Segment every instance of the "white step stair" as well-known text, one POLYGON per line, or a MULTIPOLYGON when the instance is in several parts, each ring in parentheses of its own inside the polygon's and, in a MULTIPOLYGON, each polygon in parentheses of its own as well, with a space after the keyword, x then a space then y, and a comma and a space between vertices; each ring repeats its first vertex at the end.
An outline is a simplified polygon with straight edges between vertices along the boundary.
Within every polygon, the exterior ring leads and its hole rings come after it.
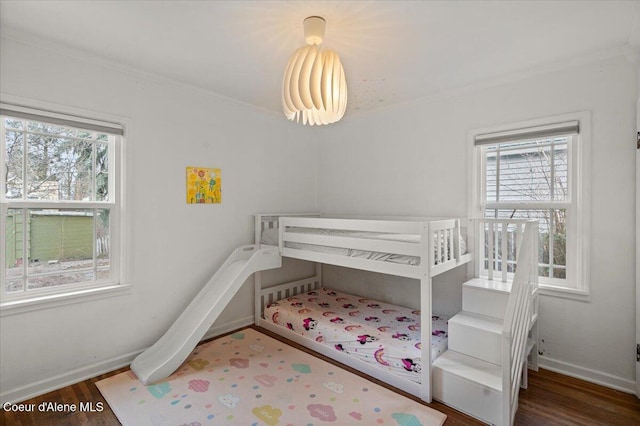
POLYGON ((463 284, 463 301, 462 310, 464 311, 493 317, 503 319, 507 303, 511 289, 511 282, 503 282, 498 279, 490 280, 486 278, 473 278, 463 284))
POLYGON ((483 421, 498 426, 511 426, 517 409, 518 386, 527 386, 527 355, 531 353, 531 367, 537 370, 537 352, 535 346, 538 337, 537 324, 538 301, 537 296, 537 251, 538 227, 535 222, 516 221, 512 223, 501 219, 486 219, 480 225, 480 233, 489 237, 489 249, 479 259, 488 258, 490 265, 508 251, 509 234, 513 232, 518 247, 513 257, 518 263, 514 274, 507 274, 503 271, 492 271, 499 276, 492 280, 476 277, 464 283, 462 293, 462 310, 448 321, 448 350, 434 361, 432 367, 432 392, 433 398, 483 421), (524 315, 531 315, 531 321, 522 321, 524 315), (501 281, 502 276, 509 277, 509 282, 501 281))
POLYGON ((476 314, 472 312, 461 311, 448 321, 448 348, 459 353, 499 366, 501 363, 502 334, 503 320, 489 316, 476 314))
POLYGON ((458 410, 491 424, 500 424, 503 400, 502 395, 502 367, 460 353, 448 350, 434 361, 432 370, 433 398, 458 410))

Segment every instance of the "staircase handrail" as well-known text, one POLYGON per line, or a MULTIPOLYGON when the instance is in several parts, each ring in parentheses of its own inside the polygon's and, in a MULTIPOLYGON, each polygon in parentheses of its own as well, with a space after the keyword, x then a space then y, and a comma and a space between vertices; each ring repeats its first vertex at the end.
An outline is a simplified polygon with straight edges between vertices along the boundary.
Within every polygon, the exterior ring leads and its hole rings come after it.
POLYGON ((512 425, 518 405, 518 396, 521 379, 521 373, 526 357, 526 353, 528 334, 532 321, 534 306, 534 295, 538 285, 538 220, 527 220, 517 252, 516 268, 509 297, 506 308, 502 334, 502 365, 503 424, 512 425))

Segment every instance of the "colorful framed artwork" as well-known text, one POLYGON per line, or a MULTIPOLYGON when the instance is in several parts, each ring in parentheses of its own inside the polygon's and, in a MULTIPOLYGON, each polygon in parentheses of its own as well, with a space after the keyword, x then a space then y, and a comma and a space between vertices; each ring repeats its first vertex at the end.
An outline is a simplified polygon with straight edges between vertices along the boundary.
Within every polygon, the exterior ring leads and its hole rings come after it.
POLYGON ((187 193, 187 204, 212 204, 221 203, 221 169, 217 168, 191 167, 186 167, 187 193))

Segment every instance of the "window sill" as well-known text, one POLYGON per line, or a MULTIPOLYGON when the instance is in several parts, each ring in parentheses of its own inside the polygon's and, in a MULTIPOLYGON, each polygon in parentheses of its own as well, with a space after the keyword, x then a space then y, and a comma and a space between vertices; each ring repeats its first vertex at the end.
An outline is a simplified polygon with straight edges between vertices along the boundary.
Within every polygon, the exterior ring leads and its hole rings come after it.
POLYGON ((125 295, 131 293, 132 285, 128 284, 124 285, 113 284, 113 285, 96 288, 85 289, 59 294, 33 297, 31 298, 4 302, 0 303, 0 317, 2 317, 61 306, 78 303, 110 297, 125 295))
POLYGON ((545 284, 539 283, 539 295, 554 297, 586 302, 590 302, 590 292, 586 290, 580 290, 576 289, 545 284))

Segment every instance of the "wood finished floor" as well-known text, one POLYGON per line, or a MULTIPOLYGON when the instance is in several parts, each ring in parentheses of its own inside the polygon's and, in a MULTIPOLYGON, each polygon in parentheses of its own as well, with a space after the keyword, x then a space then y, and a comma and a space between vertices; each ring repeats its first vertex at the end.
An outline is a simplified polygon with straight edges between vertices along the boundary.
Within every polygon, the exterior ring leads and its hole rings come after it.
MULTIPOLYGON (((520 390, 519 407, 515 421, 516 425, 536 426, 545 425, 615 426, 640 425, 640 400, 635 396, 545 370, 541 368, 539 372, 530 372, 528 389, 520 390)), ((24 402, 38 405, 43 402, 75 404, 93 402, 94 406, 100 401, 104 406, 103 412, 85 413, 22 413, 1 411, 0 424, 9 426, 36 425, 56 426, 115 425, 120 424, 94 383, 110 376, 128 370, 123 368, 40 396, 24 402)), ((464 425, 480 425, 484 424, 437 402, 426 404, 412 396, 396 390, 397 392, 448 415, 445 426, 464 425)), ((255 328, 261 332, 335 364, 334 361, 280 337, 264 329, 255 328)), ((342 367, 362 376, 356 371, 344 366, 342 367)), ((388 386, 374 379, 369 379, 384 386, 388 386)))

